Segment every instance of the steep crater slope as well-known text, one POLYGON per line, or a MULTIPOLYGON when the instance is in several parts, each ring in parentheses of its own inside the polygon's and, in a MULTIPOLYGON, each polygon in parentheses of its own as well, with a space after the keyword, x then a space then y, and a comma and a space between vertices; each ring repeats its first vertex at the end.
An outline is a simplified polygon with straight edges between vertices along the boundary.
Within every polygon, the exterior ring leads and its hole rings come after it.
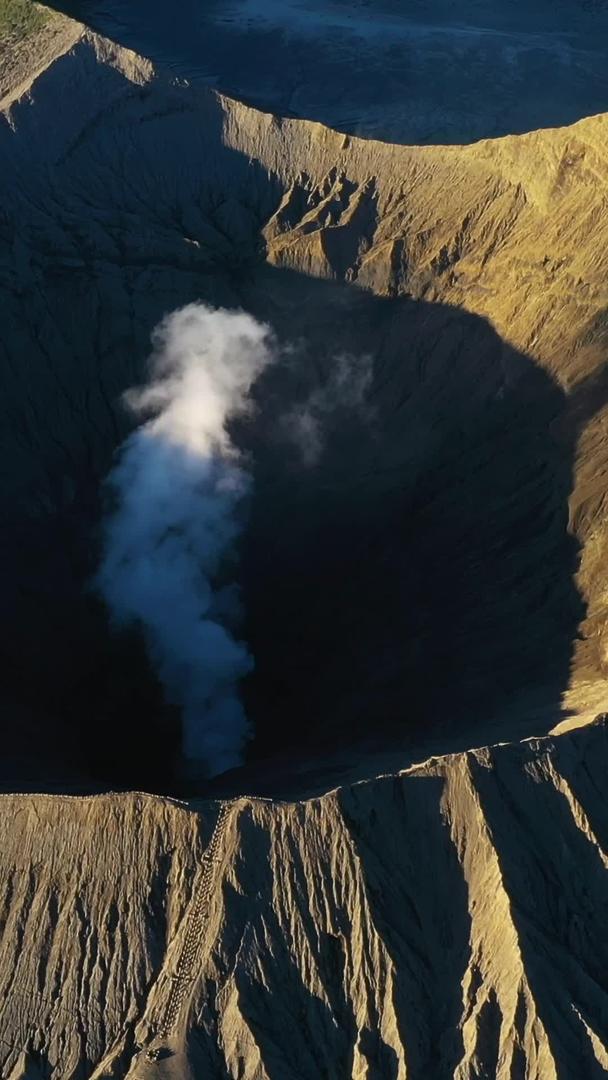
POLYGON ((193 299, 246 309, 270 323, 280 341, 296 345, 258 384, 258 415, 235 433, 254 465, 255 491, 240 554, 246 633, 258 665, 244 693, 258 733, 254 753, 367 736, 450 739, 461 733, 484 742, 490 720, 505 738, 545 730, 557 722, 564 692, 582 713, 602 685, 606 538, 601 526, 606 448, 602 420, 608 386, 603 376, 605 279, 602 205, 607 188, 603 117, 567 129, 460 149, 394 147, 350 139, 311 123, 278 119, 158 75, 149 63, 86 32, 5 110, 0 140, 3 460, 2 646, 7 706, 5 783, 20 769, 24 782, 65 784, 94 770, 104 780, 172 788, 171 759, 179 735, 138 650, 113 639, 87 583, 94 572, 103 478, 130 421, 118 402, 122 390, 142 377, 151 329, 163 314, 193 299), (345 354, 372 377, 358 406, 345 409, 334 377, 345 354), (322 422, 314 458, 292 438, 293 418, 316 413, 322 422))

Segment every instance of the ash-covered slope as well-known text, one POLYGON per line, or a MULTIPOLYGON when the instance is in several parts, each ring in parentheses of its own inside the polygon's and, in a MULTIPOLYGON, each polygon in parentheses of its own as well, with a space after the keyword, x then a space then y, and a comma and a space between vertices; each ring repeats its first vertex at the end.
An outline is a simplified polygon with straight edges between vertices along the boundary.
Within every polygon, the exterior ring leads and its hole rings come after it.
POLYGON ((18 795, 2 798, 2 895, 0 1049, 2 1075, 76 1079, 226 1077, 245 1079, 388 1078, 600 1078, 608 1072, 605 916, 608 884, 608 820, 604 795, 607 736, 604 726, 594 725, 562 736, 433 759, 406 772, 337 790, 309 802, 275 803, 246 798, 196 809, 137 794, 76 799, 18 795), (211 850, 202 855, 215 827, 211 850))

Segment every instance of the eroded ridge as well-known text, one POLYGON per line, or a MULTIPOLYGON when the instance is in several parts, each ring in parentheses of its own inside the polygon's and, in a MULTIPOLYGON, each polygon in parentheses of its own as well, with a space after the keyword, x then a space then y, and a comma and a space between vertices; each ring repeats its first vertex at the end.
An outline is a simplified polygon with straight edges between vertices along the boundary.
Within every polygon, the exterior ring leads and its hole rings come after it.
POLYGON ((164 1015, 157 1032, 157 1039, 168 1039, 175 1030, 179 1016, 194 978, 197 964, 200 959, 200 945, 204 939, 211 895, 215 877, 215 870, 226 825, 232 804, 226 802, 220 806, 218 815, 209 844, 203 855, 199 875, 195 885, 192 905, 188 913, 185 932, 181 950, 172 979, 171 986, 164 1015))

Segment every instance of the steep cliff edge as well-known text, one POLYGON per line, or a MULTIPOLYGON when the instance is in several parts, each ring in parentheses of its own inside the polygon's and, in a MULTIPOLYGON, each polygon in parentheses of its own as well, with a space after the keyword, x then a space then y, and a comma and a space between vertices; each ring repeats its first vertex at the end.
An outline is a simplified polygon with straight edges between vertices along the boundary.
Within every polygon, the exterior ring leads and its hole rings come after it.
POLYGON ((494 747, 428 761, 405 772, 342 788, 310 801, 274 803, 243 797, 221 804, 181 805, 139 794, 72 799, 14 795, 1 799, 2 879, 0 1050, 2 1075, 83 1078, 239 1077, 250 1078, 499 1078, 601 1077, 608 1071, 605 921, 607 899, 608 821, 604 792, 608 734, 598 724, 555 738, 494 747))

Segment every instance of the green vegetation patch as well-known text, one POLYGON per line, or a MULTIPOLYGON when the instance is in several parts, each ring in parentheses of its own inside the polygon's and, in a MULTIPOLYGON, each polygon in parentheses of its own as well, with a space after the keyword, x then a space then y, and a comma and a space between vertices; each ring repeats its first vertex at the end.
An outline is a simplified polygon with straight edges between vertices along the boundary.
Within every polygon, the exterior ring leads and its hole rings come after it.
POLYGON ((16 42, 28 36, 43 25, 48 17, 46 10, 31 0, 0 0, 0 40, 3 44, 7 42, 16 42))

